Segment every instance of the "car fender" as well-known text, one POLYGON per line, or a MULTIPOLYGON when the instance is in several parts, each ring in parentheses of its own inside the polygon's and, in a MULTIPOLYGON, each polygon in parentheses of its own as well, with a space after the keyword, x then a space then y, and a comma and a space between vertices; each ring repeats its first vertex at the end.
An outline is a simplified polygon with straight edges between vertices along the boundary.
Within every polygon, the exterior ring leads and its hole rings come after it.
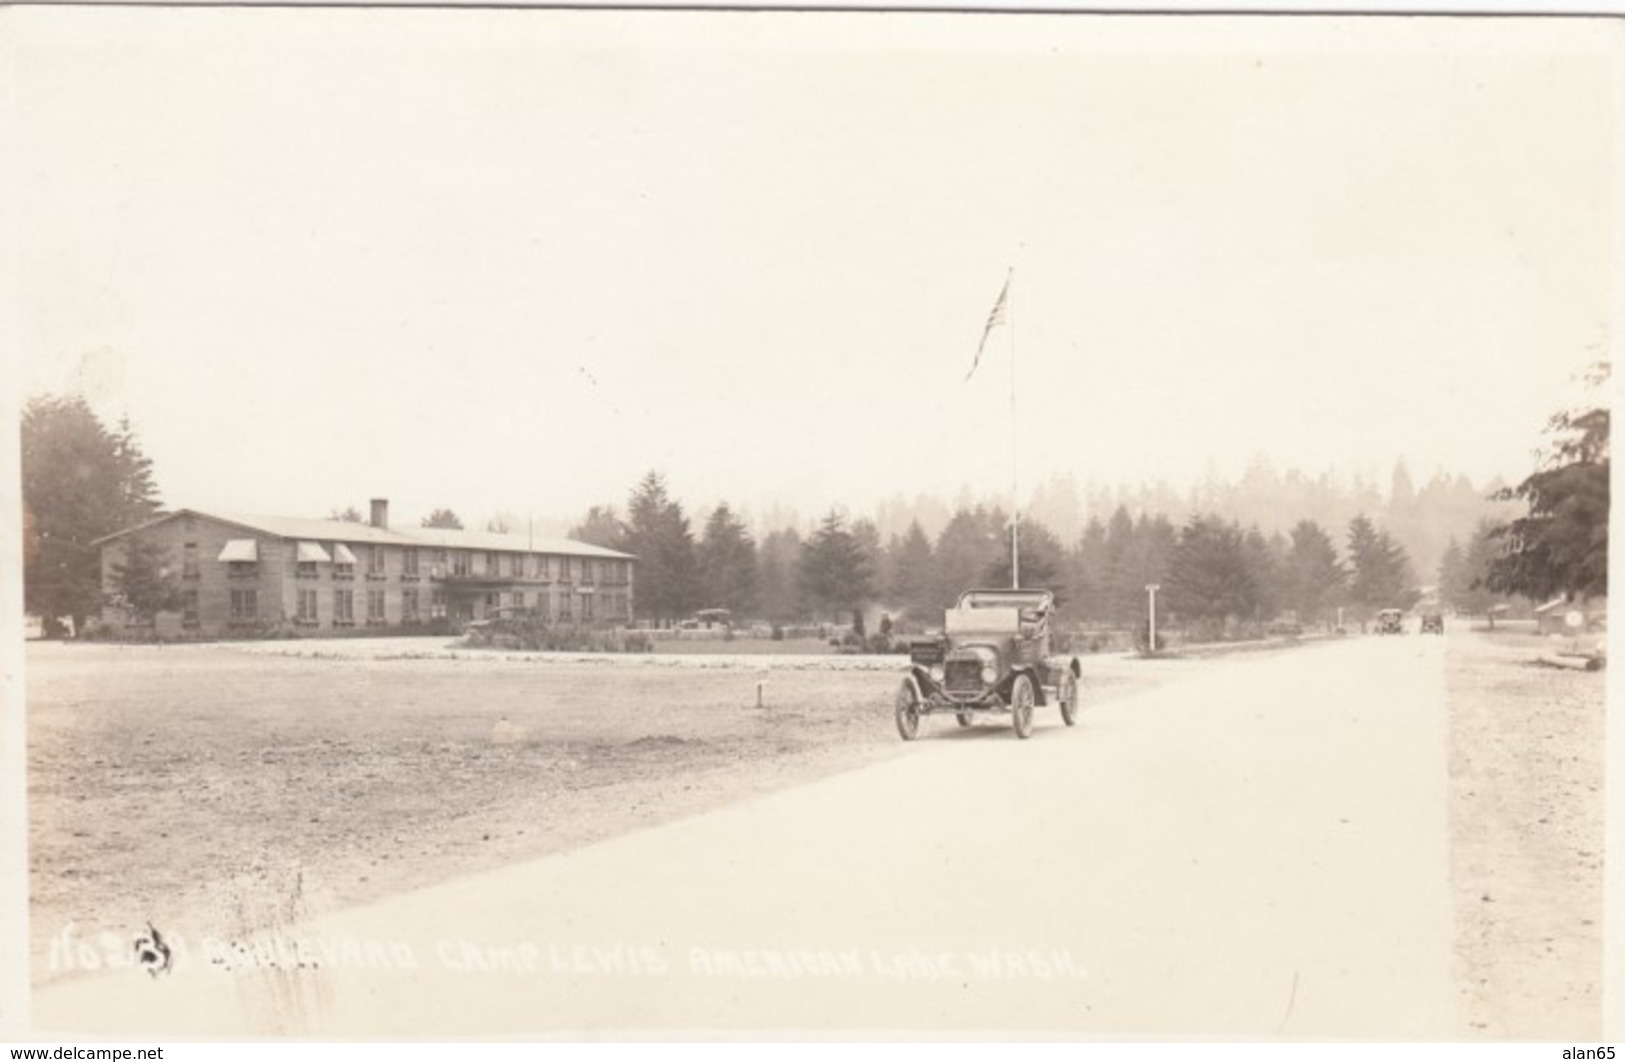
POLYGON ((1081 665, 1078 657, 1074 656, 1057 655, 1046 658, 1044 662, 1046 673, 1058 676, 1063 671, 1070 671, 1075 679, 1081 679, 1082 675, 1081 665))
POLYGON ((940 687, 934 682, 926 669, 917 665, 911 665, 909 672, 905 677, 904 681, 911 685, 918 700, 922 703, 929 699, 930 695, 939 691, 940 687))
POLYGON ((1036 706, 1043 706, 1047 704, 1042 680, 1043 676, 1038 667, 1030 664, 1019 664, 1013 666, 1010 673, 999 686, 999 691, 1003 699, 1008 703, 1012 694, 1016 676, 1020 674, 1026 674, 1030 677, 1033 687, 1036 706))

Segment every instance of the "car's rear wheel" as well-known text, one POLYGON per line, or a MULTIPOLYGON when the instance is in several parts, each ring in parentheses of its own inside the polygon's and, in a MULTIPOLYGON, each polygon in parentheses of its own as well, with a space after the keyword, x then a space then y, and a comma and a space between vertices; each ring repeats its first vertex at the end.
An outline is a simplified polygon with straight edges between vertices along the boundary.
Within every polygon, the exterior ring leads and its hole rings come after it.
POLYGON ((912 741, 918 736, 920 713, 918 696, 912 683, 905 681, 900 685, 895 704, 895 715, 897 728, 903 740, 912 741))
POLYGON ((1077 720, 1078 708, 1078 690, 1076 678, 1069 669, 1064 672, 1058 693, 1058 698, 1063 722, 1068 726, 1074 726, 1077 720))
POLYGON ((1017 675, 1013 683, 1010 696, 1010 703, 1014 728, 1018 738, 1027 739, 1032 733, 1035 698, 1032 680, 1026 673, 1017 675))

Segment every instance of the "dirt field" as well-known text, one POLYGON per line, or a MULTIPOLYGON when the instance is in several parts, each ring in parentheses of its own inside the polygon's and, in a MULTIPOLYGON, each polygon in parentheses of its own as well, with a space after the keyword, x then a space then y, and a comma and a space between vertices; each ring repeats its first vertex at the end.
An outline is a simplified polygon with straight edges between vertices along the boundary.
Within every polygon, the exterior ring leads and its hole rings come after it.
MULTIPOLYGON (((31 926, 36 984, 74 975, 108 953, 121 954, 148 920, 170 935, 227 939, 253 929, 566 849, 897 754, 902 750, 891 721, 891 699, 905 663, 901 658, 663 656, 566 658, 445 649, 418 642, 271 643, 161 648, 34 643, 28 654, 31 926)), ((1143 675, 1095 674, 1084 684, 1087 698, 1150 681, 1143 675)))
MULTIPOLYGON (((662 823, 902 753, 889 716, 901 659, 807 656, 544 657, 437 648, 415 643, 272 643, 164 649, 34 643, 29 651, 32 940, 36 984, 64 980, 124 949, 146 921, 186 939, 231 937, 662 823), (756 708, 757 682, 764 681, 765 708, 756 708)), ((1450 865, 1462 1015, 1483 1038, 1582 1041, 1601 1035, 1604 675, 1531 667, 1548 642, 1517 632, 1481 633, 1453 626, 1442 648, 1449 701, 1450 865)), ((1141 661, 1086 657, 1086 704, 1222 665, 1221 660, 1141 661)))
POLYGON ((1531 661, 1554 644, 1518 630, 1487 632, 1457 630, 1450 634, 1446 676, 1450 702, 1451 754, 1452 883, 1457 920, 1458 960, 1462 971, 1464 1016, 1485 1038, 1584 1042, 1601 1036, 1604 811, 1603 774, 1605 707, 1603 674, 1535 667, 1531 661))

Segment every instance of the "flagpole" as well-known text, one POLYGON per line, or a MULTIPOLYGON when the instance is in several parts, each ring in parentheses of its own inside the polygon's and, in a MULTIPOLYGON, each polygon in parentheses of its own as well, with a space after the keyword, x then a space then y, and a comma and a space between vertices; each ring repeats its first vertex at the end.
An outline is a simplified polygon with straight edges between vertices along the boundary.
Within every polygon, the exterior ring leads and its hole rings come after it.
POLYGON ((1012 508, 1011 541, 1012 589, 1019 589, 1019 530, 1020 512, 1017 444, 1016 365, 1013 318, 1010 308, 1009 296, 1013 273, 1012 265, 1007 271, 1006 281, 988 317, 971 366, 965 377, 967 383, 978 368, 989 337, 993 329, 1001 324, 1009 326, 1010 376, 1010 407, 1012 508))
MULTIPOLYGON (((1016 355, 1014 339, 1013 295, 1006 303, 1009 337, 1010 371, 1010 411, 1012 490, 1012 507, 1013 511, 1011 533, 1012 589, 1019 589, 1019 538, 1020 506, 1018 488, 1018 471, 1016 387, 1016 355)), ((1007 286, 1013 277, 1013 266, 1007 275, 1007 286)))

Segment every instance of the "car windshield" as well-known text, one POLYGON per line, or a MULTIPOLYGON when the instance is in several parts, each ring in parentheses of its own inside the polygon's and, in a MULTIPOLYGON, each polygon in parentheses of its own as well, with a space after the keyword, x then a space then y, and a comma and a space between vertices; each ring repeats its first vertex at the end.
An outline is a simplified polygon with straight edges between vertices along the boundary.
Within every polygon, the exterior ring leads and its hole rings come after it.
POLYGON ((1032 609, 1046 607, 1050 603, 1051 595, 1049 591, 996 591, 974 590, 963 593, 958 607, 975 609, 1000 608, 1032 609))

